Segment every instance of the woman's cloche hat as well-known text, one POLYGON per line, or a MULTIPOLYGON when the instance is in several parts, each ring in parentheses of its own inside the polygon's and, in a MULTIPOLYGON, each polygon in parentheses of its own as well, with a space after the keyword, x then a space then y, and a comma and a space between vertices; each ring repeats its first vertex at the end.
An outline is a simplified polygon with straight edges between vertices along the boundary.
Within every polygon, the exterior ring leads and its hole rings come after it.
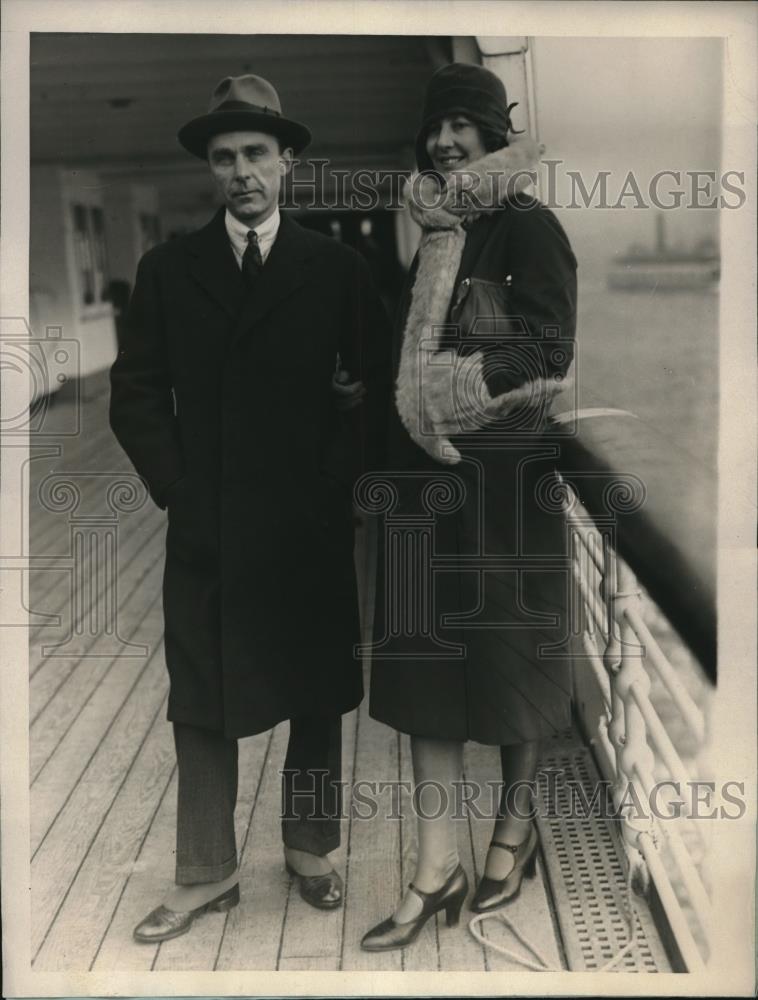
POLYGON ((205 159, 208 140, 213 136, 224 132, 241 131, 259 131, 276 136, 281 142, 283 147, 292 147, 295 154, 299 153, 311 142, 311 132, 305 125, 283 117, 278 93, 267 80, 255 75, 248 74, 235 77, 226 77, 220 81, 214 90, 210 101, 208 113, 195 118, 183 126, 178 133, 178 140, 184 148, 197 157, 205 159))
POLYGON ((444 117, 460 113, 471 116, 479 123, 486 124, 491 131, 502 136, 503 145, 507 144, 508 131, 514 132, 510 117, 511 112, 518 102, 508 104, 505 87, 502 81, 495 73, 480 65, 460 63, 452 63, 439 68, 428 82, 422 113, 422 123, 416 138, 416 155, 419 169, 426 170, 431 169, 431 161, 426 151, 425 142, 431 127, 444 117))

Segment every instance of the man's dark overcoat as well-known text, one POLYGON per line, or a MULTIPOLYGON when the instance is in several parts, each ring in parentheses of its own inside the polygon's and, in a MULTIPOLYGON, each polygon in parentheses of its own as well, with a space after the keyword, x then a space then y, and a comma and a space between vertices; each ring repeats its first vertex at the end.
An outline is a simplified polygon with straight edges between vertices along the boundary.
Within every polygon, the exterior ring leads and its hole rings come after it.
MULTIPOLYGON (((463 457, 458 465, 441 465, 415 444, 392 407, 389 418, 388 469, 400 499, 385 521, 385 530, 406 522, 404 542, 386 545, 379 558, 369 710, 374 717, 402 731, 431 738, 509 745, 547 738, 571 724, 571 678, 568 654, 570 566, 557 472, 561 459, 561 437, 550 434, 545 403, 520 408, 499 424, 450 438, 463 457), (424 553, 429 570, 426 595, 410 599, 408 579, 425 583, 418 567, 424 553), (399 565, 413 551, 414 575, 399 565)), ((485 380, 492 396, 520 386, 537 386, 540 380, 566 375, 573 359, 577 301, 576 260, 567 237, 553 213, 539 202, 522 196, 520 203, 480 217, 468 230, 448 316, 447 342, 452 353, 467 354, 480 349, 485 357, 485 380)), ((401 301, 395 339, 396 366, 415 277, 414 266, 401 301)), ((560 407, 571 409, 573 394, 568 389, 560 407)))
POLYGON ((298 225, 283 212, 279 232, 261 273, 251 286, 239 270, 225 230, 223 208, 204 229, 153 248, 142 258, 112 374, 111 426, 157 504, 168 509, 164 598, 166 660, 171 680, 168 719, 244 738, 298 715, 347 712, 362 698, 361 668, 352 651, 360 636, 353 552, 352 484, 358 473, 381 462, 378 445, 391 376, 390 340, 383 308, 372 286, 366 262, 350 248, 298 225), (368 387, 367 402, 347 413, 338 413, 330 383, 339 357, 343 367, 368 387))

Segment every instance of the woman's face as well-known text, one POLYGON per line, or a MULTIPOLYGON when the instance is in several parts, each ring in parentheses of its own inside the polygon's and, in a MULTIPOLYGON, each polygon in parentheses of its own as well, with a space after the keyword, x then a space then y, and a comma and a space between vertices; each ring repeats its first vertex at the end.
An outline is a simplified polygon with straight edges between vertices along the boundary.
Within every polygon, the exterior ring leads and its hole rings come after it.
POLYGON ((486 152, 478 127, 468 118, 460 114, 442 119, 432 127, 426 138, 426 150, 436 170, 443 174, 460 169, 484 156, 486 152))

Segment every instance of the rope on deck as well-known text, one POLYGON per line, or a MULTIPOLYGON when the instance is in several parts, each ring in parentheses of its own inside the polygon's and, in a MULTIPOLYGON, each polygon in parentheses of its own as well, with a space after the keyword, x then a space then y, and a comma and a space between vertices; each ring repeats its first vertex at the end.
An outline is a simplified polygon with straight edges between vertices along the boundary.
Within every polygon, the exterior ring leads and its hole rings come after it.
MULTIPOLYGON (((468 926, 473 937, 482 945, 493 949, 507 958, 535 971, 562 972, 562 968, 551 965, 540 952, 516 927, 501 909, 490 913, 479 914, 471 919, 468 926), (484 921, 493 917, 498 918, 513 935, 535 958, 537 962, 523 956, 484 936, 479 927, 484 921)), ((626 917, 628 941, 614 956, 599 969, 592 971, 605 972, 609 971, 636 945, 635 934, 635 919, 636 915, 632 898, 632 890, 633 866, 630 864, 625 884, 626 917)))

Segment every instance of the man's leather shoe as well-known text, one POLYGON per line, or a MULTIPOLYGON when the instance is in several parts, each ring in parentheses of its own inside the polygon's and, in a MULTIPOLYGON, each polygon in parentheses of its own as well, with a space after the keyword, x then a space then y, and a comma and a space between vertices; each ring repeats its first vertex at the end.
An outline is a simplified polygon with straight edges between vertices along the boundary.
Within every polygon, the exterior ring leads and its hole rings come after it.
POLYGON ((286 860, 285 862, 286 871, 292 876, 297 878, 300 895, 309 904, 320 909, 335 909, 341 905, 343 897, 343 881, 337 872, 333 870, 325 874, 311 876, 298 873, 286 860))
POLYGON ((240 900, 239 883, 201 906, 189 911, 174 911, 161 904, 137 925, 133 933, 134 939, 141 943, 157 943, 177 937, 187 932, 197 917, 209 912, 225 912, 238 905, 240 900))

